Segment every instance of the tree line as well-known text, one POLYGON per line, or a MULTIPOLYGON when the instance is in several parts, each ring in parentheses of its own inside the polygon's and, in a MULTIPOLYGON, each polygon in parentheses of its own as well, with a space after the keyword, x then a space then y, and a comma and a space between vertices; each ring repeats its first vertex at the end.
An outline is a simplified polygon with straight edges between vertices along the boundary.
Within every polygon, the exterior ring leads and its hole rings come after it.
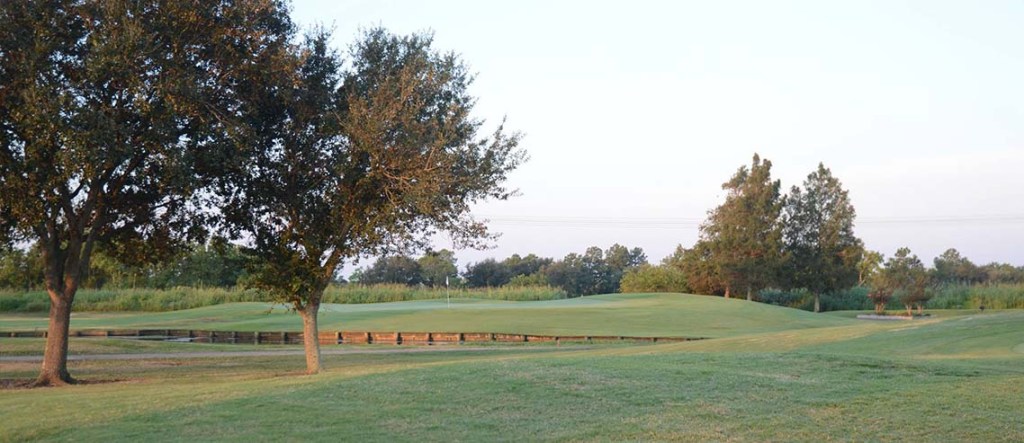
POLYGON ((459 273, 453 253, 447 250, 431 251, 416 259, 405 255, 392 255, 379 258, 373 265, 356 270, 350 277, 351 283, 366 284, 395 283, 411 285, 422 284, 435 287, 447 284, 472 288, 518 286, 552 286, 563 290, 571 297, 619 292, 622 279, 625 274, 641 266, 647 265, 647 256, 640 247, 628 248, 617 243, 604 250, 598 247, 591 247, 581 254, 571 253, 560 260, 530 254, 523 256, 515 254, 500 261, 492 258, 469 264, 459 273))

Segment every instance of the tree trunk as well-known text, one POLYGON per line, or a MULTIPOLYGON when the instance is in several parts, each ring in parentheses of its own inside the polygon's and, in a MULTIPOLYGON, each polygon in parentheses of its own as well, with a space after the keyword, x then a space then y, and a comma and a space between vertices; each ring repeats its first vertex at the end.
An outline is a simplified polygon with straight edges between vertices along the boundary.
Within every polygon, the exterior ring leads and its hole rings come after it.
POLYGON ((814 312, 819 314, 820 310, 820 296, 817 292, 814 295, 814 312))
POLYGON ((883 303, 875 303, 875 313, 880 315, 884 312, 884 308, 885 304, 883 303))
POLYGON ((923 316, 923 303, 919 303, 918 305, 917 303, 917 308, 919 316, 923 316))
POLYGON ((749 286, 748 286, 746 294, 746 300, 749 301, 753 301, 752 292, 752 288, 749 286))
POLYGON ((317 320, 320 304, 319 300, 308 302, 303 309, 299 311, 303 321, 303 335, 304 347, 307 367, 306 374, 316 374, 320 372, 322 368, 321 363, 321 357, 319 341, 318 324, 317 320))
POLYGON ((72 302, 74 297, 74 292, 64 294, 50 290, 49 293, 51 301, 49 316, 49 323, 43 360, 40 373, 33 386, 60 386, 76 382, 70 375, 67 368, 68 340, 72 302))
POLYGON ((907 313, 909 317, 912 317, 912 305, 908 304, 905 305, 905 306, 907 313))
POLYGON ((726 286, 724 296, 724 298, 729 299, 730 297, 730 289, 732 289, 728 286, 726 286))

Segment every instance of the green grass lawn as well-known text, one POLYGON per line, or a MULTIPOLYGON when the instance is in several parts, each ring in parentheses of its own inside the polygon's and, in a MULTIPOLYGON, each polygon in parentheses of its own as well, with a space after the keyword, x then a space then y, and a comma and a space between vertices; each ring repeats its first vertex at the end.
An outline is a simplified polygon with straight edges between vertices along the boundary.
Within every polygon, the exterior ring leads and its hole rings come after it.
MULTIPOLYGON (((432 305, 392 306, 392 316, 371 308, 358 314, 327 312, 323 320, 385 327, 438 325, 453 321, 467 328, 487 330, 490 324, 508 327, 584 328, 586 333, 686 335, 700 326, 714 328, 716 339, 694 342, 565 350, 554 347, 406 354, 326 355, 325 374, 301 377, 302 356, 71 362, 72 373, 86 380, 122 380, 52 389, 0 390, 0 440, 151 441, 304 441, 311 440, 378 441, 725 440, 748 441, 1022 441, 1024 433, 1024 311, 965 313, 912 322, 869 322, 770 307, 736 300, 662 295, 657 296, 605 296, 587 300, 531 303, 461 303, 450 311, 432 305)), ((28 363, 3 363, 0 378, 31 377, 38 368, 28 363)), ((223 306, 234 317, 222 324, 250 324, 243 307, 223 306)), ((124 316, 87 321, 137 322, 124 316)), ((188 316, 161 321, 189 321, 188 316)))
MULTIPOLYGON (((689 295, 616 294, 561 300, 526 302, 467 300, 453 300, 450 310, 444 300, 366 304, 362 305, 335 304, 323 305, 319 319, 321 330, 374 331, 495 332, 540 334, 722 337, 742 334, 852 324, 853 320, 734 299, 689 295)), ((153 313, 74 313, 71 328, 159 328, 252 331, 302 331, 299 315, 280 306, 271 310, 272 305, 259 303, 235 303, 180 311, 153 313)), ((0 330, 45 329, 48 320, 44 314, 2 314, 0 318, 0 330)))

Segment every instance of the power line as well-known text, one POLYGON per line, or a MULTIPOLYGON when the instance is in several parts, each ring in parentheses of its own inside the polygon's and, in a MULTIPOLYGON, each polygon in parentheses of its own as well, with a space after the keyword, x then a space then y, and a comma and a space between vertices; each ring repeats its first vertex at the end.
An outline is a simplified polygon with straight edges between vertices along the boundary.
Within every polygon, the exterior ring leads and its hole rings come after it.
MULTIPOLYGON (((584 216, 497 215, 480 215, 494 225, 510 226, 563 228, 609 228, 632 229, 673 229, 698 228, 705 218, 685 217, 651 218, 584 216)), ((859 226, 935 225, 951 225, 956 226, 1006 224, 1024 224, 1024 214, 976 214, 970 215, 925 216, 879 216, 858 218, 854 223, 859 226)))

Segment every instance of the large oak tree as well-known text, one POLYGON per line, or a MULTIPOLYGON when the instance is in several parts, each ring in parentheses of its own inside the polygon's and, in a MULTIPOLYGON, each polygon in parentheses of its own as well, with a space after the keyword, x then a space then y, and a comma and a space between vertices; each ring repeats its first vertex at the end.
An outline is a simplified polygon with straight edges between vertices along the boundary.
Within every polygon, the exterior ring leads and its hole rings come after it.
POLYGON ((514 193, 502 186, 507 174, 524 159, 517 147, 520 135, 507 133, 499 127, 490 137, 478 136, 482 122, 470 116, 475 99, 467 92, 472 78, 458 56, 433 50, 430 34, 396 36, 378 28, 366 31, 351 48, 346 64, 327 44, 329 37, 323 30, 310 35, 298 51, 294 72, 287 83, 269 90, 262 134, 229 188, 223 208, 235 236, 250 240, 248 250, 253 259, 252 282, 288 303, 302 316, 308 373, 321 371, 317 319, 323 292, 340 265, 359 256, 423 246, 432 233, 449 232, 459 245, 474 246, 490 238, 484 225, 469 216, 470 204, 488 198, 505 199, 514 193))
POLYGON ((180 240, 201 235, 201 204, 195 200, 211 172, 229 157, 234 136, 244 131, 239 125, 248 94, 260 85, 267 65, 275 63, 292 33, 286 7, 274 0, 212 1, 188 0, 176 1, 55 0, 0 2, 0 218, 0 235, 5 243, 38 241, 45 264, 45 287, 51 301, 50 320, 44 357, 37 385, 54 385, 74 382, 66 367, 70 315, 74 298, 97 244, 107 241, 115 250, 150 257, 177 244, 180 240))

